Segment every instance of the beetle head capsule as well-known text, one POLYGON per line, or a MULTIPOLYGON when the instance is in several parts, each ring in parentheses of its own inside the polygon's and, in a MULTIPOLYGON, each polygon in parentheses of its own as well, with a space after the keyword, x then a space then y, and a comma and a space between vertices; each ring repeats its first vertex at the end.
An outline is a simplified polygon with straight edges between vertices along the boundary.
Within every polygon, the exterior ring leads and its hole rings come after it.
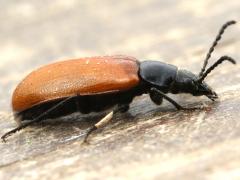
POLYGON ((181 93, 189 93, 193 95, 194 96, 199 96, 204 95, 213 100, 217 98, 217 96, 216 92, 213 91, 212 88, 203 81, 202 82, 198 82, 198 77, 194 74, 189 71, 183 70, 178 70, 175 80, 172 85, 171 88, 170 92, 174 94, 181 93))

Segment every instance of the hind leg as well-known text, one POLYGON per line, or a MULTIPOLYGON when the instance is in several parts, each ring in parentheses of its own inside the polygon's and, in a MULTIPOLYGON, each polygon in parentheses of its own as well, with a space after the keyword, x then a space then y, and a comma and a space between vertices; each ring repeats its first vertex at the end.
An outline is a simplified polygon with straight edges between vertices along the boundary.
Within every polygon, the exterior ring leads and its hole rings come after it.
POLYGON ((68 101, 74 98, 76 96, 73 96, 69 97, 61 101, 57 104, 51 108, 44 112, 40 115, 34 119, 25 123, 19 125, 17 128, 13 129, 10 131, 4 134, 1 138, 3 142, 6 142, 6 138, 10 136, 18 131, 19 131, 35 123, 42 121, 47 114, 48 116, 48 114, 56 109, 68 101))

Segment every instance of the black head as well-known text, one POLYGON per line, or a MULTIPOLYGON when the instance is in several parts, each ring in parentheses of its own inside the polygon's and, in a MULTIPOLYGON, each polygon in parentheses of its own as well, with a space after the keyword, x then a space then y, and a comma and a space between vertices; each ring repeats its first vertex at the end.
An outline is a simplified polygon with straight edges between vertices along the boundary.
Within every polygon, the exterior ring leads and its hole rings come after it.
POLYGON ((218 59, 215 63, 206 70, 205 70, 212 53, 217 44, 221 38, 222 34, 223 34, 225 29, 229 26, 236 23, 235 21, 229 21, 222 26, 216 38, 208 52, 204 62, 204 64, 198 76, 188 71, 182 70, 178 70, 178 71, 175 82, 173 84, 171 91, 173 93, 178 93, 182 92, 186 93, 190 93, 195 96, 199 96, 204 95, 208 97, 209 99, 213 100, 217 98, 218 97, 216 93, 212 89, 212 88, 205 83, 204 80, 210 72, 214 69, 220 64, 225 61, 228 61, 234 64, 236 64, 235 60, 232 58, 227 56, 223 56, 218 59))
POLYGON ((172 86, 171 91, 171 92, 175 94, 178 93, 189 93, 193 95, 194 96, 200 96, 204 95, 213 100, 217 98, 217 94, 213 91, 211 87, 207 85, 204 81, 199 82, 198 80, 198 76, 188 71, 184 70, 178 70, 178 72, 175 81, 172 86))

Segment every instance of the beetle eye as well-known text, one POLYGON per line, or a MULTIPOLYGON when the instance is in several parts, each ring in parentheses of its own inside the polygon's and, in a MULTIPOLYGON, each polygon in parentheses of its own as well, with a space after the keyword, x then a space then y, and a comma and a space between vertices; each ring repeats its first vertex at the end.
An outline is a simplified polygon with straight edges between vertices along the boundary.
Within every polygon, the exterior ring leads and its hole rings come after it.
POLYGON ((192 80, 191 82, 192 86, 196 89, 194 90, 197 90, 199 89, 199 85, 196 81, 192 80))

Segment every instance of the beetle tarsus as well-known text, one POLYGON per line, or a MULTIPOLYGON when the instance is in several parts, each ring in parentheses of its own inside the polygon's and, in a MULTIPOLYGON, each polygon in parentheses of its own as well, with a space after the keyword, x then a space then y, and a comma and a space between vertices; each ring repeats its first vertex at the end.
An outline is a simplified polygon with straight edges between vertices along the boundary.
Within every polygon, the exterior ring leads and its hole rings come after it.
POLYGON ((11 131, 8 132, 4 134, 1 138, 4 143, 6 143, 6 139, 10 136, 18 131, 24 127, 20 126, 16 128, 11 130, 11 131))
POLYGON ((6 138, 10 136, 18 131, 20 131, 20 130, 25 128, 30 125, 34 124, 34 123, 42 121, 44 116, 45 116, 50 112, 51 112, 56 109, 60 106, 64 104, 66 102, 75 97, 76 96, 71 96, 61 101, 57 104, 40 115, 34 119, 24 124, 22 124, 19 126, 15 128, 4 134, 1 138, 3 142, 6 142, 6 138))
POLYGON ((89 140, 88 142, 90 134, 93 134, 91 133, 98 129, 95 125, 89 129, 86 134, 82 143, 83 144, 89 144, 89 140))
POLYGON ((5 137, 1 137, 2 142, 5 143, 7 142, 5 137))
POLYGON ((89 144, 89 137, 92 133, 98 129, 103 127, 106 126, 107 123, 112 119, 113 115, 119 112, 121 112, 121 113, 125 112, 129 109, 129 105, 127 104, 121 104, 119 105, 114 107, 113 110, 106 115, 99 121, 93 126, 90 128, 89 129, 86 134, 83 141, 83 144, 89 144))
POLYGON ((18 131, 21 131, 19 130, 23 129, 28 126, 34 123, 35 123, 35 121, 32 121, 28 122, 19 126, 18 127, 11 130, 3 135, 1 138, 3 142, 6 142, 6 139, 18 131))
POLYGON ((100 128, 103 127, 112 119, 114 111, 112 111, 105 116, 92 127, 90 128, 86 134, 86 135, 83 141, 84 144, 89 144, 88 140, 90 135, 95 131, 100 128))

